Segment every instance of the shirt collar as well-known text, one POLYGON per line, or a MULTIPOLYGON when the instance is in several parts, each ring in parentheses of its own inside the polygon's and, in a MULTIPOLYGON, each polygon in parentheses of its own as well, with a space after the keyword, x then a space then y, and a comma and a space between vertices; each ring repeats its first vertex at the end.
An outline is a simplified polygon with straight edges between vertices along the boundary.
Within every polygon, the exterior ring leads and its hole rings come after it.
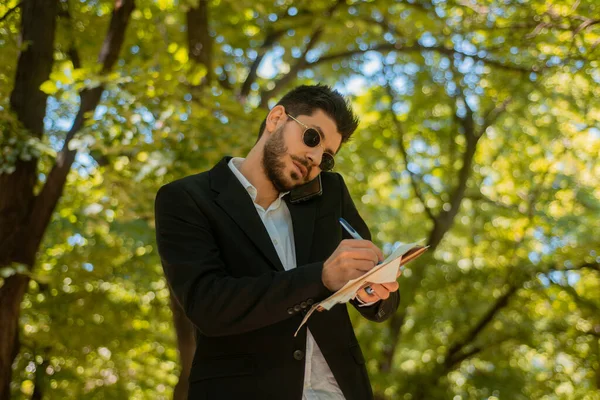
MULTIPOLYGON (((257 195, 257 190, 239 170, 242 164, 245 160, 245 158, 238 157, 234 157, 229 161, 228 166, 239 181, 251 197, 253 202, 255 202, 257 195)), ((282 197, 289 193, 289 192, 281 192, 275 202, 271 203, 271 207, 277 208, 280 204, 282 197)))

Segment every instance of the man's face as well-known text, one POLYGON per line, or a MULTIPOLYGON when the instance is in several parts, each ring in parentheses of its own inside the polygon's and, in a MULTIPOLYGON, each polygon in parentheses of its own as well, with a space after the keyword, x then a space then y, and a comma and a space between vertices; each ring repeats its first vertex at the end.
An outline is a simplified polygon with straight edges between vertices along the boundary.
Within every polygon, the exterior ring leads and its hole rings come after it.
POLYGON ((276 129, 266 141, 263 152, 263 167, 267 176, 279 192, 285 192, 312 180, 322 171, 319 167, 324 150, 335 155, 341 144, 341 136, 338 132, 334 121, 319 109, 311 116, 300 115, 296 118, 304 124, 321 131, 323 139, 321 141, 322 146, 310 147, 304 143, 303 138, 304 127, 290 118, 286 119, 284 123, 276 129))

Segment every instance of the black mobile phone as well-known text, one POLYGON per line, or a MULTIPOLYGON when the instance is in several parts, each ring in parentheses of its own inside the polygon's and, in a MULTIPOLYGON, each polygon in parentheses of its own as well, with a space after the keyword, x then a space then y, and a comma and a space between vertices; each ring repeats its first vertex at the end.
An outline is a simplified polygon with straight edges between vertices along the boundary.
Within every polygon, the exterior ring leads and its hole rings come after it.
POLYGON ((320 173, 316 178, 309 182, 293 189, 290 193, 290 202, 294 204, 306 201, 314 197, 322 195, 322 189, 321 178, 320 173))

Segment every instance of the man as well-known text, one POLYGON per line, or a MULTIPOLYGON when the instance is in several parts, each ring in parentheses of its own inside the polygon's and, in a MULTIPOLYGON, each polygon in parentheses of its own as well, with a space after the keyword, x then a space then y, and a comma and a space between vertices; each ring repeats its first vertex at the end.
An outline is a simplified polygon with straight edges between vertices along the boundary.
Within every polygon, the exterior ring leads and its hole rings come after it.
MULTIPOLYGON (((260 129, 258 140, 245 159, 226 157, 209 171, 178 180, 162 187, 156 197, 156 224, 158 248, 169 285, 187 316, 195 326, 197 347, 190 375, 189 399, 333 399, 362 400, 373 398, 363 356, 352 328, 346 306, 338 305, 328 311, 314 314, 294 338, 294 333, 311 305, 328 297, 351 279, 361 276, 383 259, 382 251, 368 240, 349 239, 337 220, 343 216, 365 239, 370 239, 369 230, 357 211, 341 176, 331 171, 335 155, 357 127, 358 121, 342 96, 327 86, 300 86, 286 94, 268 114, 260 129), (300 198, 297 193, 306 193, 307 186, 319 188, 318 175, 321 179, 321 194, 300 198)), ((351 303, 367 319, 380 322, 391 316, 399 304, 398 283, 390 282, 361 290, 351 303)))

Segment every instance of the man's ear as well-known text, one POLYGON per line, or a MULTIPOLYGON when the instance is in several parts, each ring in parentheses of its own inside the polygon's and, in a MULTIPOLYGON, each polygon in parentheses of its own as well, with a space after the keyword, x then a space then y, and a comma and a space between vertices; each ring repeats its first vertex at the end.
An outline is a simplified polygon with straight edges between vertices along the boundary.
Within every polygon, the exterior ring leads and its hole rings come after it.
POLYGON ((274 107, 269 113, 266 120, 266 124, 265 128, 267 133, 271 133, 284 124, 288 120, 285 109, 282 105, 278 105, 274 107))

